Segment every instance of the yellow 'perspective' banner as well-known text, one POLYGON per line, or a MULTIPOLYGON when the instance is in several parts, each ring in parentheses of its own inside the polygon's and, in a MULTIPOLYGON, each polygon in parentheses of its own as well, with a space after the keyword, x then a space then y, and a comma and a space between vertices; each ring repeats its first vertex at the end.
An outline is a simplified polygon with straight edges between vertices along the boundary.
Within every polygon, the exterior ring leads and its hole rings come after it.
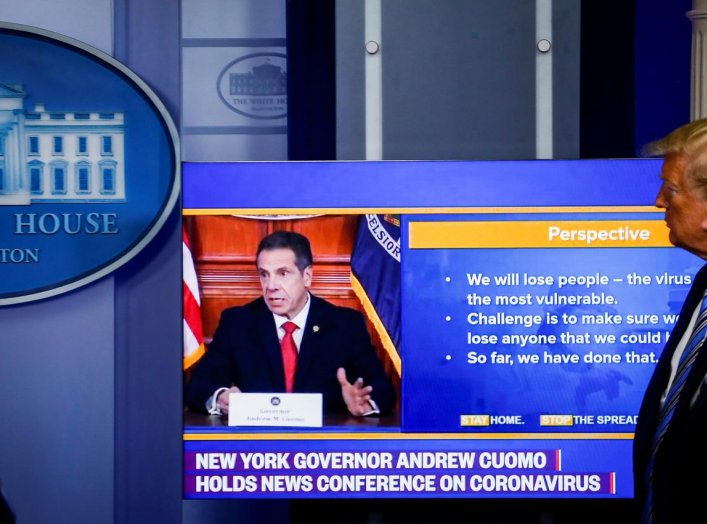
POLYGON ((409 226, 409 248, 414 249, 478 248, 558 248, 593 247, 597 248, 620 247, 671 247, 668 237, 669 231, 663 220, 604 220, 602 221, 459 221, 411 222, 409 226))

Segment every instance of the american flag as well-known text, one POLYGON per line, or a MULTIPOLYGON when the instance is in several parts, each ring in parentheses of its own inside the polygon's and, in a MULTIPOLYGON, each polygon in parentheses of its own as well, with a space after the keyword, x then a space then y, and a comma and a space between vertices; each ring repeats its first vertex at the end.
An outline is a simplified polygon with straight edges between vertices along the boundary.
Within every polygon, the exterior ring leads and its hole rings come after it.
POLYGON ((183 347, 183 369, 187 370, 199 360, 205 351, 201 314, 201 305, 198 281, 190 244, 186 231, 183 226, 183 347))

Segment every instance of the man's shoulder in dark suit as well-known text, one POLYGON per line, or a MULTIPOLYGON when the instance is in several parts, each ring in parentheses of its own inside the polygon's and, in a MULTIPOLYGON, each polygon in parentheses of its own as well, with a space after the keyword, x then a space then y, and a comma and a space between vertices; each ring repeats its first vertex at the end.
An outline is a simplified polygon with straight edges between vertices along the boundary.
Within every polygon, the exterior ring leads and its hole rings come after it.
POLYGON ((310 314, 317 315, 322 315, 337 318, 343 321, 359 321, 364 319, 363 313, 357 310, 349 307, 337 305, 322 298, 312 295, 310 295, 312 302, 310 308, 310 314))

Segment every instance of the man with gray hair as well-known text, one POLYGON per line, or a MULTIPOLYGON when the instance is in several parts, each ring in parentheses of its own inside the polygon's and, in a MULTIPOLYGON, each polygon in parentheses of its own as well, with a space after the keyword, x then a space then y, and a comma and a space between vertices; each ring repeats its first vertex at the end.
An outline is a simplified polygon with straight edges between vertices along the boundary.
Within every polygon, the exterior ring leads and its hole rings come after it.
POLYGON ((228 308, 222 312, 218 327, 206 353, 196 365, 186 391, 186 404, 193 411, 214 414, 228 414, 230 393, 247 392, 266 392, 322 393, 324 414, 347 414, 357 417, 389 414, 395 406, 397 394, 372 343, 362 314, 357 310, 333 304, 310 293, 313 277, 313 257, 309 240, 303 235, 293 231, 276 231, 261 239, 256 252, 256 265, 263 296, 244 305, 228 308))
MULTIPOLYGON (((707 332, 707 265, 703 265, 694 278, 676 324, 655 368, 641 404, 633 445, 633 462, 635 498, 642 523, 665 524, 704 523, 707 517, 703 500, 707 492, 707 389, 705 382, 707 371, 707 348, 703 345, 707 332)), ((675 245, 707 261, 707 118, 682 126, 644 148, 647 155, 663 157, 661 176, 662 183, 655 202, 656 206, 665 210, 665 221, 669 229, 669 241, 675 245)))

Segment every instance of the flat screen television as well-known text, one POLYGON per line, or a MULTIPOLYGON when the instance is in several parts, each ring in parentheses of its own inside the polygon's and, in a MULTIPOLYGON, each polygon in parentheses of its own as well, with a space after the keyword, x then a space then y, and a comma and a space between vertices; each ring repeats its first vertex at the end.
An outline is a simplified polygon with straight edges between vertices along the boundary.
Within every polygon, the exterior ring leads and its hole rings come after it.
POLYGON ((633 496, 631 453, 633 433, 643 392, 700 263, 698 258, 670 245, 662 211, 653 206, 659 186, 660 161, 652 159, 452 162, 446 161, 184 163, 183 168, 183 216, 196 252, 207 345, 221 309, 258 296, 253 250, 262 234, 282 227, 310 234, 315 254, 313 293, 364 311, 380 354, 401 395, 394 419, 354 419, 317 428, 231 427, 220 417, 185 417, 184 444, 184 498, 237 498, 629 498, 633 496))

